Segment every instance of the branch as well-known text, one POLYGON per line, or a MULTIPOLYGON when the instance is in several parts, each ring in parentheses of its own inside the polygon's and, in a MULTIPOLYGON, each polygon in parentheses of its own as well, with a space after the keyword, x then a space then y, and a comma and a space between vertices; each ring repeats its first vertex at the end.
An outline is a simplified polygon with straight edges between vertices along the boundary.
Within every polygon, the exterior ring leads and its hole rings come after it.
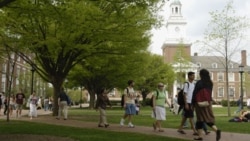
POLYGON ((0 2, 0 8, 2 8, 15 1, 17 0, 4 0, 0 2))

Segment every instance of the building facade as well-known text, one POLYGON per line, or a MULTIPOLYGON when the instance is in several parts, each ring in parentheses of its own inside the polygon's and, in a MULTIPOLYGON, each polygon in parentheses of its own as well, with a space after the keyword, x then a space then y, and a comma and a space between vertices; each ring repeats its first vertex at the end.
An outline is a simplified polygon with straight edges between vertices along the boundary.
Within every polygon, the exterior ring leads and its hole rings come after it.
MULTIPOLYGON (((162 50, 164 62, 172 64, 177 75, 177 79, 174 84, 172 92, 175 94, 177 93, 177 88, 182 86, 182 85, 187 79, 187 72, 192 71, 196 73, 196 79, 199 79, 198 73, 201 68, 204 68, 210 71, 211 77, 213 81, 214 85, 213 92, 213 99, 216 101, 227 100, 227 96, 229 95, 229 99, 233 101, 237 100, 241 95, 241 75, 239 72, 239 65, 243 65, 248 69, 246 56, 246 52, 245 50, 241 52, 241 63, 237 63, 230 60, 228 62, 228 80, 229 84, 228 89, 228 95, 226 92, 227 87, 226 82, 226 75, 225 58, 218 56, 199 56, 196 52, 192 57, 191 53, 191 49, 192 43, 188 39, 186 35, 186 29, 187 21, 183 18, 182 13, 182 6, 179 0, 174 0, 170 5, 170 14, 166 26, 167 30, 166 39, 162 46, 162 50), (182 76, 182 79, 178 78, 182 76)), ((245 86, 247 85, 247 73, 243 73, 243 96, 245 101, 248 96, 248 90, 245 86)))

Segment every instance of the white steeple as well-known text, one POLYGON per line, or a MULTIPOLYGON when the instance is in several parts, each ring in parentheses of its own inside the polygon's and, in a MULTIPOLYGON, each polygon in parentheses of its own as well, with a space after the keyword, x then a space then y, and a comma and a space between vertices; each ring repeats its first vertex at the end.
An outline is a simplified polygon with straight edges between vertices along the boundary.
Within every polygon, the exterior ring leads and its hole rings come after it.
POLYGON ((182 8, 181 10, 182 5, 180 1, 178 0, 173 0, 170 4, 169 10, 170 8, 170 14, 166 25, 167 31, 165 43, 179 43, 181 42, 185 44, 186 43, 188 43, 186 35, 186 27, 187 23, 185 19, 183 18, 182 13, 182 8))

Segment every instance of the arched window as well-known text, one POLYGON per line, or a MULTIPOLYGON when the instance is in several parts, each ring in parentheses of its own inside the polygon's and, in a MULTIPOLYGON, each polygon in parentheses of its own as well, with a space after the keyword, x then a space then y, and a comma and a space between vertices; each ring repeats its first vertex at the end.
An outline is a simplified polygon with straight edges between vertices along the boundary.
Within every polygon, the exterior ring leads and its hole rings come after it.
POLYGON ((175 13, 178 14, 178 7, 175 8, 175 13))

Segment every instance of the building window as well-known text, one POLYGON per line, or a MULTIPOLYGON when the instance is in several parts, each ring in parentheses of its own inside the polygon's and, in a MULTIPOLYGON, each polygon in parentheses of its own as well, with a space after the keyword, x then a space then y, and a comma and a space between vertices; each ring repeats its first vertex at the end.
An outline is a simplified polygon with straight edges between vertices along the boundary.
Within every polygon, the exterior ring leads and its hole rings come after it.
POLYGON ((234 87, 230 87, 229 90, 229 96, 231 97, 235 97, 235 88, 234 87))
POLYGON ((233 72, 231 72, 228 74, 229 80, 230 82, 234 82, 235 81, 235 77, 233 72))
POLYGON ((233 68, 233 63, 230 63, 228 67, 231 68, 233 68))
POLYGON ((212 68, 217 68, 217 63, 213 63, 212 66, 212 68))
POLYGON ((175 13, 178 14, 178 7, 175 8, 175 13))
POLYGON ((213 72, 210 72, 210 75, 212 81, 213 79, 213 72))
POLYGON ((200 68, 201 68, 201 64, 202 63, 198 62, 195 64, 200 68))
POLYGON ((224 73, 220 72, 218 74, 218 80, 219 82, 223 82, 224 80, 224 73))
POLYGON ((218 97, 223 97, 224 95, 224 88, 222 87, 218 87, 218 97))

